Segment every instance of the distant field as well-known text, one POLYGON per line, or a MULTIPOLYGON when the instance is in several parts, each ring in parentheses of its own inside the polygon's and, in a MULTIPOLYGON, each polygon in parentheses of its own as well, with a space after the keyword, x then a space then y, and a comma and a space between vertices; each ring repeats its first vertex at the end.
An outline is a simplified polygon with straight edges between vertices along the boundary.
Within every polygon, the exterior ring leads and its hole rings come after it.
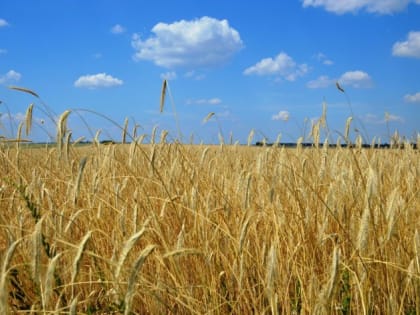
POLYGON ((30 148, 7 146, 0 147, 0 313, 53 313, 92 314, 115 313, 138 314, 420 314, 420 161, 418 151, 408 146, 403 149, 315 148, 291 148, 162 144, 132 145, 98 145, 30 148))

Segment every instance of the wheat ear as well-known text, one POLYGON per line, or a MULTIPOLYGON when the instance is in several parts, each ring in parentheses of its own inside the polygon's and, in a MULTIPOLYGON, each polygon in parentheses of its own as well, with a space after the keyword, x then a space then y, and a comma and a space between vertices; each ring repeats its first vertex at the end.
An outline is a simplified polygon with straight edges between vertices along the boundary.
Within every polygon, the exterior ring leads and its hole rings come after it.
POLYGON ((87 243, 91 236, 92 232, 90 230, 84 237, 80 243, 79 247, 78 245, 78 250, 76 254, 75 258, 73 262, 73 266, 71 278, 71 282, 73 285, 75 281, 80 269, 80 264, 83 253, 86 247, 87 243))
POLYGON ((25 130, 26 136, 29 136, 32 126, 32 117, 34 104, 32 102, 28 108, 25 115, 25 126, 26 126, 25 130))
POLYGON ((167 80, 165 79, 162 84, 161 96, 160 101, 160 113, 162 113, 164 109, 164 105, 166 96, 167 84, 167 80))
POLYGON ((114 277, 116 281, 118 280, 121 269, 130 251, 141 237, 144 233, 146 230, 147 221, 144 225, 141 230, 134 234, 128 239, 123 248, 119 257, 116 267, 114 275, 114 277))
POLYGON ((52 291, 52 289, 54 278, 55 271, 58 260, 61 256, 63 254, 59 253, 54 258, 50 260, 48 267, 44 284, 43 305, 44 309, 48 309, 52 291))
POLYGON ((128 286, 124 301, 125 307, 124 314, 127 315, 131 313, 131 309, 132 301, 134 294, 135 284, 137 279, 137 275, 139 271, 144 263, 146 259, 156 247, 156 245, 148 245, 140 254, 133 266, 128 282, 128 286))
POLYGON ((0 276, 0 314, 8 314, 8 292, 9 292, 6 287, 7 278, 8 272, 8 267, 15 251, 16 247, 20 241, 21 240, 16 240, 18 241, 13 242, 8 249, 6 254, 4 257, 3 263, 0 276))
POLYGON ((84 157, 80 160, 79 165, 79 169, 78 174, 76 180, 74 191, 74 197, 73 201, 75 205, 80 191, 80 186, 83 175, 83 172, 87 161, 87 157, 84 157))
POLYGON ((266 280, 266 284, 267 296, 270 302, 271 311, 273 315, 277 315, 278 313, 277 300, 277 296, 275 288, 277 279, 277 255, 275 246, 273 244, 270 249, 268 254, 267 261, 266 280))
POLYGON ((32 264, 32 275, 36 285, 39 287, 40 281, 40 256, 41 252, 40 249, 42 246, 42 234, 41 230, 44 217, 39 220, 35 226, 35 228, 32 237, 32 253, 33 257, 32 264))

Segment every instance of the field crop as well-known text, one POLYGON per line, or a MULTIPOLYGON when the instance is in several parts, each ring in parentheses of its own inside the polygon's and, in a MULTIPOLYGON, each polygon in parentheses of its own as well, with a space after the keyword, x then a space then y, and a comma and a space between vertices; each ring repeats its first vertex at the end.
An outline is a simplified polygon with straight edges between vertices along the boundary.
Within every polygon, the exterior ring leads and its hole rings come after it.
POLYGON ((36 148, 2 145, 0 152, 0 313, 141 314, 420 314, 420 167, 418 151, 407 145, 402 149, 364 149, 353 147, 331 149, 327 147, 302 148, 260 147, 232 145, 207 146, 171 143, 139 144, 134 141, 130 144, 92 145, 80 147, 65 143, 56 147, 36 148))

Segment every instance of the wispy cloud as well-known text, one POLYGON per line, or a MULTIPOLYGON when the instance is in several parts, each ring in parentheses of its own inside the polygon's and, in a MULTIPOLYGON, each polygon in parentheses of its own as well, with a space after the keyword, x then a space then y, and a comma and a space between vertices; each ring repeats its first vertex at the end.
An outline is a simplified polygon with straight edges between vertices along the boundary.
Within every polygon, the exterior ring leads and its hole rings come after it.
POLYGON ((0 27, 4 27, 9 26, 9 24, 5 19, 1 19, 0 17, 0 27))
POLYGON ((191 78, 198 81, 202 80, 206 78, 206 75, 201 73, 197 73, 196 71, 192 70, 187 72, 184 75, 185 78, 191 78))
POLYGON ((111 31, 112 34, 120 34, 125 32, 126 31, 125 27, 121 26, 123 25, 117 24, 113 26, 110 31, 111 31))
POLYGON ((281 51, 276 57, 272 58, 271 57, 262 59, 254 65, 244 70, 244 74, 247 75, 272 76, 275 76, 283 78, 289 81, 295 81, 299 77, 305 75, 308 71, 308 66, 305 64, 298 64, 294 61, 292 57, 281 51))
POLYGON ((404 123, 405 121, 403 117, 397 115, 391 114, 386 112, 383 117, 381 117, 375 114, 369 113, 361 117, 364 123, 373 124, 383 124, 387 123, 392 122, 404 123))
POLYGON ((222 103, 222 101, 220 98, 214 97, 216 98, 204 99, 191 99, 187 100, 186 104, 189 105, 218 105, 222 103))
POLYGON ((418 92, 414 94, 408 94, 404 96, 404 98, 405 102, 412 103, 420 103, 420 92, 418 92))
POLYGON ((320 52, 321 53, 319 53, 315 55, 315 59, 316 59, 320 62, 325 65, 330 66, 334 64, 335 63, 324 54, 320 52))
POLYGON ((354 88, 368 88, 372 86, 372 80, 369 74, 365 72, 360 70, 350 71, 344 73, 338 78, 331 78, 325 75, 321 76, 314 80, 308 82, 307 87, 312 89, 325 88, 334 85, 337 81, 343 86, 350 86, 354 88))
POLYGON ((170 80, 174 80, 178 77, 177 76, 176 72, 172 71, 164 73, 163 72, 160 76, 163 81, 163 79, 170 80))
POLYGON ((370 13, 381 14, 391 14, 403 11, 411 3, 420 4, 420 0, 352 0, 348 1, 326 0, 303 0, 303 7, 322 7, 329 12, 337 14, 354 13, 362 10, 370 13))
POLYGON ((272 120, 279 121, 288 121, 290 116, 290 113, 288 111, 284 110, 283 110, 281 111, 280 111, 276 114, 272 116, 272 120))
POLYGON ((80 77, 74 82, 74 86, 80 88, 88 88, 92 89, 99 88, 106 88, 115 86, 119 86, 123 84, 123 81, 117 78, 112 77, 112 76, 105 73, 97 73, 99 74, 89 75, 85 75, 80 77))
POLYGON ((392 54, 395 56, 404 57, 411 57, 420 58, 420 31, 413 31, 408 33, 407 38, 405 41, 400 42, 396 42, 393 46, 392 50, 392 54))
POLYGON ((231 27, 227 20, 220 20, 209 17, 201 17, 203 18, 188 21, 184 20, 178 21, 171 24, 163 23, 156 24, 152 29, 153 35, 143 40, 138 34, 134 34, 132 40, 132 45, 135 50, 134 59, 138 61, 143 60, 153 61, 156 65, 167 68, 184 68, 195 69, 195 68, 216 66, 224 63, 244 46, 238 31, 231 27))
POLYGON ((0 84, 7 84, 12 82, 16 82, 20 80, 22 76, 20 73, 15 71, 16 70, 11 70, 6 73, 7 74, 1 75, 0 76, 0 84))
POLYGON ((323 75, 314 80, 312 80, 307 83, 307 87, 312 89, 325 88, 326 88, 334 84, 335 80, 328 77, 329 76, 323 75))
POLYGON ((7 54, 7 50, 5 49, 1 49, 0 47, 0 55, 7 54))

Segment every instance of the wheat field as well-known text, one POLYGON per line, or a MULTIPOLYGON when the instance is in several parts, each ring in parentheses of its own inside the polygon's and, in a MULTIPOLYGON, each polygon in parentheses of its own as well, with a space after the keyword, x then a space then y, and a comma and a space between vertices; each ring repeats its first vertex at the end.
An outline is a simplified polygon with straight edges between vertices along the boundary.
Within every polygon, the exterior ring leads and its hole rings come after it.
POLYGON ((318 147, 289 149, 278 147, 184 145, 175 143, 140 144, 134 141, 128 144, 78 146, 66 144, 55 147, 27 148, 17 145, 3 145, 0 149, 0 313, 69 314, 420 314, 420 167, 418 151, 407 145, 402 149, 375 149, 318 147))

